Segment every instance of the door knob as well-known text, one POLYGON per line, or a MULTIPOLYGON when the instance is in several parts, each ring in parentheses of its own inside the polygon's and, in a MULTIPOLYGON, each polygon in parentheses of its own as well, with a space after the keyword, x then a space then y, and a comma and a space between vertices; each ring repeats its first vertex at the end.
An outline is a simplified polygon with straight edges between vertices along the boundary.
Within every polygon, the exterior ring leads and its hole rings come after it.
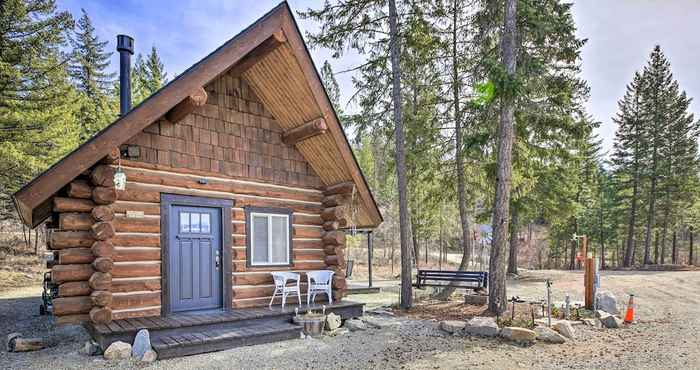
POLYGON ((217 256, 215 258, 215 267, 218 268, 219 268, 220 264, 220 258, 217 252, 217 256))

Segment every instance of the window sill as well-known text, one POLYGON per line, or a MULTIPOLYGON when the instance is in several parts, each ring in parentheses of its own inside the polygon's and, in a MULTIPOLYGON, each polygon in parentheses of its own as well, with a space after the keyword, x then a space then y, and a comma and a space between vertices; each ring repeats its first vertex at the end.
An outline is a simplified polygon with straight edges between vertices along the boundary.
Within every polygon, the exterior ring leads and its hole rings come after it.
POLYGON ((279 268, 290 267, 290 268, 294 267, 294 263, 288 263, 284 264, 257 264, 253 265, 251 264, 246 266, 247 268, 252 269, 256 269, 261 268, 259 269, 270 268, 279 268))

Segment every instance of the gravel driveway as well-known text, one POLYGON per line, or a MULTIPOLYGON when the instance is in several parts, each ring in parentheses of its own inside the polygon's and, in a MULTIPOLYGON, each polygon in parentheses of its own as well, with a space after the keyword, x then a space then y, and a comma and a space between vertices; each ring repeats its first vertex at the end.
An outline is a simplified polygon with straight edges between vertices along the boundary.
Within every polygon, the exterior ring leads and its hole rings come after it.
MULTIPOLYGON (((626 293, 635 293, 640 322, 630 327, 616 330, 577 326, 578 341, 564 345, 546 345, 539 343, 530 347, 522 347, 498 340, 451 337, 437 329, 437 322, 381 316, 384 322, 396 324, 390 327, 319 339, 301 339, 162 361, 147 366, 131 362, 109 363, 98 357, 90 357, 80 354, 79 349, 88 336, 80 327, 59 327, 54 330, 47 318, 37 316, 38 288, 18 289, 0 293, 0 333, 21 332, 26 336, 42 336, 49 339, 50 348, 31 353, 14 353, 0 352, 0 369, 146 368, 167 370, 200 368, 217 369, 233 369, 370 368, 436 369, 455 368, 513 369, 518 368, 547 369, 700 369, 700 272, 604 272, 601 289, 611 291, 626 300, 626 293)), ((566 292, 579 297, 582 293, 582 274, 577 272, 547 271, 528 271, 523 278, 509 282, 508 294, 531 298, 541 298, 546 277, 553 278, 555 299, 562 299, 566 292)))

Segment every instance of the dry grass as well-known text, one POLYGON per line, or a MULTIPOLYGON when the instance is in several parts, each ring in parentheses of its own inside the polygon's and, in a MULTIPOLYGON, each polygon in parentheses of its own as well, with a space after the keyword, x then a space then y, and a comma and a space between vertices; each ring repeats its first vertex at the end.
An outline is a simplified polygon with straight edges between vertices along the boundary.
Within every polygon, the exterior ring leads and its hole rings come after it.
POLYGON ((26 246, 21 234, 4 232, 0 236, 0 291, 4 291, 13 288, 41 284, 44 270, 42 257, 36 255, 33 247, 26 246))

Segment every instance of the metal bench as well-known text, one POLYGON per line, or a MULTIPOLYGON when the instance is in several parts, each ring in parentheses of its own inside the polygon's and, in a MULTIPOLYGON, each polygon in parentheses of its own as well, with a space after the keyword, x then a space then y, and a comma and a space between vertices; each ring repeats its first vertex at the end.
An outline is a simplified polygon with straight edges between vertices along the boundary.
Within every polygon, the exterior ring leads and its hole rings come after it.
POLYGON ((444 287, 450 285, 456 288, 470 289, 476 291, 488 288, 488 272, 458 271, 426 270, 418 270, 416 282, 413 286, 419 289, 426 287, 444 287))

